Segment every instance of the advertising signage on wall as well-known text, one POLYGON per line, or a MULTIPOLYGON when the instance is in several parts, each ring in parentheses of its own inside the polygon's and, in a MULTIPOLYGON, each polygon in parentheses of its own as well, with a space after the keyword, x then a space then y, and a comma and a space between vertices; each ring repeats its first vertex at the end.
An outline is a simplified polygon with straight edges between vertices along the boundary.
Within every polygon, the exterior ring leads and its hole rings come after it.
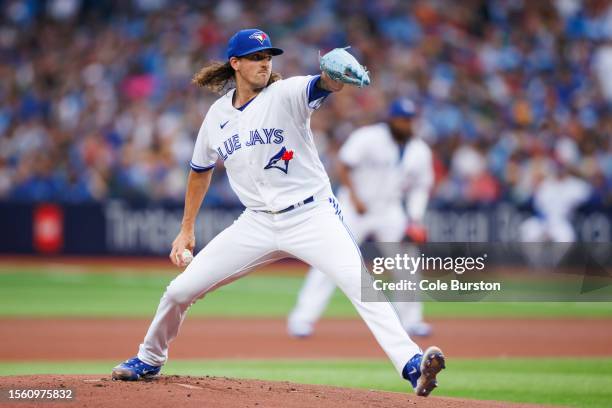
MULTIPOLYGON (((0 236, 0 253, 21 254, 134 255, 166 256, 179 229, 183 210, 181 205, 165 204, 137 205, 122 201, 111 201, 104 203, 95 203, 83 205, 51 204, 0 204, 0 222, 3 232, 0 236)), ((456 209, 432 210, 427 213, 426 222, 430 242, 517 242, 521 240, 520 227, 530 215, 519 211, 512 206, 500 205, 492 208, 471 210, 456 209)), ((197 221, 196 236, 197 246, 199 249, 235 220, 241 214, 242 208, 203 207, 197 221)), ((577 240, 583 242, 610 242, 612 238, 612 216, 602 211, 578 213, 574 221, 577 240)))

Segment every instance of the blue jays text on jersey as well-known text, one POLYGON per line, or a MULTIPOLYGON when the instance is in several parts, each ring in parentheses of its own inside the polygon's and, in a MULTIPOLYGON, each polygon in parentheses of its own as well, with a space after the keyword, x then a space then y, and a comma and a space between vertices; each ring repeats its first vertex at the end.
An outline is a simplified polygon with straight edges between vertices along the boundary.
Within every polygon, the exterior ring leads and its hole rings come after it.
MULTIPOLYGON (((255 146, 258 144, 279 144, 283 142, 284 138, 283 134, 285 130, 274 128, 262 128, 261 133, 259 129, 249 130, 249 140, 244 145, 248 147, 255 146)), ((218 146, 216 150, 220 158, 224 161, 236 151, 243 147, 238 134, 235 134, 225 140, 222 145, 218 146)))

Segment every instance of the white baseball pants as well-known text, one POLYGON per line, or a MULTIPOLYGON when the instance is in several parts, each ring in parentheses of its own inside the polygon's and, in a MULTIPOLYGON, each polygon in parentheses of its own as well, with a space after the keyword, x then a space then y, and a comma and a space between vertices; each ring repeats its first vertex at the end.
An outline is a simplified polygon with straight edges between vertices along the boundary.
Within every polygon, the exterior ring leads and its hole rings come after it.
POLYGON ((198 253, 185 270, 170 283, 162 297, 155 316, 139 349, 138 358, 150 365, 163 365, 167 360, 169 343, 175 338, 189 306, 206 294, 245 275, 262 264, 288 256, 297 258, 320 270, 332 279, 348 297, 366 323, 400 375, 407 361, 421 350, 405 332, 396 313, 391 304, 383 302, 361 302, 361 272, 362 264, 359 250, 337 213, 333 196, 327 194, 323 197, 317 197, 314 202, 282 214, 272 215, 247 209, 232 225, 223 231, 198 253))
MULTIPOLYGON (((406 217, 400 203, 396 205, 388 205, 377 210, 373 210, 362 215, 358 214, 353 207, 348 197, 341 196, 340 200, 344 222, 349 228, 357 244, 361 245, 369 235, 373 235, 377 242, 399 242, 403 237, 406 224, 406 217)), ((311 327, 320 319, 333 295, 336 285, 330 277, 313 266, 309 271, 298 295, 296 305, 288 317, 288 327, 311 327)), ((391 302, 399 316, 403 327, 406 331, 413 325, 423 323, 423 307, 421 302, 391 302)))

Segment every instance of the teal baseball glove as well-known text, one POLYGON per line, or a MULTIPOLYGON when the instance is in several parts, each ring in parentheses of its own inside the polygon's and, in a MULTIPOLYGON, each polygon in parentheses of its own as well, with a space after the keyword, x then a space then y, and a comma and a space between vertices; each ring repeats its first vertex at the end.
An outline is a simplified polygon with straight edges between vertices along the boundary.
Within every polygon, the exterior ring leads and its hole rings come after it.
POLYGON ((370 85, 370 80, 368 71, 351 54, 346 51, 349 47, 344 48, 337 48, 320 57, 320 66, 321 70, 327 73, 331 79, 348 84, 363 87, 370 85))

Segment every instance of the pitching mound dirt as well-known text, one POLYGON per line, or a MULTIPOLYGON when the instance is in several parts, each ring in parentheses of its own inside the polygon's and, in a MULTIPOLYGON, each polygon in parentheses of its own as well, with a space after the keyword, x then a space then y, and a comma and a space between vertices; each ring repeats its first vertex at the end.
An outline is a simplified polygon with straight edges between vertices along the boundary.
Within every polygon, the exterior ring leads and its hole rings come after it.
POLYGON ((7 404, 6 389, 74 389, 74 401, 42 402, 19 402, 7 405, 16 407, 37 406, 52 408, 57 406, 98 408, 119 406, 132 408, 157 407, 287 407, 328 407, 332 408, 345 407, 405 407, 417 406, 421 408, 460 408, 533 407, 537 405, 513 404, 500 402, 467 400, 437 397, 421 398, 409 394, 290 383, 210 377, 162 376, 152 381, 126 382, 112 381, 108 378, 97 376, 66 376, 50 375, 46 376, 32 376, 0 377, 0 388, 3 394, 0 403, 7 404))

